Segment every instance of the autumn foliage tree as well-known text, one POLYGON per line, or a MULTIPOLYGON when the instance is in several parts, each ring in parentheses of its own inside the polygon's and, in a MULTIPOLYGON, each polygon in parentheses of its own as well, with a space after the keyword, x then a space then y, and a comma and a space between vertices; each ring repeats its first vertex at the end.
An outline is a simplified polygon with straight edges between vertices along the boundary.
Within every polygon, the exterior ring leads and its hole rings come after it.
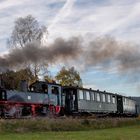
POLYGON ((74 67, 72 67, 68 69, 67 69, 64 67, 62 67, 62 68, 57 74, 55 78, 56 78, 56 79, 61 85, 66 86, 72 85, 73 86, 78 86, 82 87, 82 80, 78 71, 76 71, 74 67))
POLYGON ((4 73, 0 74, 0 78, 2 81, 3 86, 7 89, 18 89, 19 87, 20 82, 21 80, 25 80, 29 83, 33 81, 34 81, 34 77, 31 71, 29 70, 31 69, 21 69, 23 70, 15 71, 8 71, 4 73))

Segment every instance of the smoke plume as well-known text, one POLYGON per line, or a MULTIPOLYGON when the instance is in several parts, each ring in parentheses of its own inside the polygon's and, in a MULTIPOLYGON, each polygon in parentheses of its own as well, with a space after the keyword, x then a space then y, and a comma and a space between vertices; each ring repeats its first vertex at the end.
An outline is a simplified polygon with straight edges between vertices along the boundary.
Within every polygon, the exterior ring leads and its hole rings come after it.
POLYGON ((64 40, 60 38, 59 38, 55 40, 55 41, 52 45, 45 47, 47 46, 40 46, 39 43, 36 42, 27 44, 25 47, 21 48, 17 48, 12 50, 9 54, 2 57, 0 57, 0 71, 3 71, 7 69, 17 68, 26 66, 31 63, 42 63, 40 62, 52 63, 68 61, 68 60, 75 59, 81 51, 80 44, 80 42, 78 38, 72 38, 67 41, 64 40))
POLYGON ((101 38, 94 40, 89 43, 88 48, 85 52, 86 52, 86 56, 85 59, 87 63, 84 65, 89 66, 93 66, 97 65, 102 67, 102 69, 111 68, 115 67, 118 71, 119 73, 128 72, 138 72, 140 69, 140 47, 133 44, 131 44, 119 42, 113 39, 114 38, 104 37, 106 38, 101 38))
POLYGON ((24 48, 20 48, 14 49, 6 55, 2 57, 0 57, 0 71, 3 71, 7 69, 17 68, 25 66, 28 64, 33 63, 38 63, 45 62, 49 64, 60 63, 58 62, 65 63, 74 62, 74 63, 79 65, 79 63, 86 68, 97 66, 99 66, 104 70, 109 69, 114 67, 117 69, 118 73, 125 73, 127 72, 138 73, 140 69, 140 47, 132 44, 125 43, 119 42, 110 37, 95 38, 88 42, 83 38, 83 39, 77 37, 73 37, 68 40, 65 40, 61 38, 56 39, 53 44, 52 44, 48 46, 41 46, 37 43, 33 43, 27 44, 24 48), (85 43, 83 42, 86 42, 86 46, 84 45, 85 43))

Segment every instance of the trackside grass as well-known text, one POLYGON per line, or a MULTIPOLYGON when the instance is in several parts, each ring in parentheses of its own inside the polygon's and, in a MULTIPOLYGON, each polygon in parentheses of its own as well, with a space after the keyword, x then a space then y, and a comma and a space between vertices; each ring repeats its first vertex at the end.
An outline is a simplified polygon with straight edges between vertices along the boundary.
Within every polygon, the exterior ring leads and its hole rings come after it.
MULTIPOLYGON (((30 119, 8 120, 0 120, 0 134, 7 133, 22 133, 35 132, 39 133, 39 132, 58 131, 88 131, 100 129, 104 129, 111 128, 129 126, 140 125, 140 119, 132 118, 115 118, 109 119, 111 118, 99 119, 75 119, 69 118, 57 119, 41 118, 37 118, 35 119, 30 119)), ((0 139, 1 140, 1 137, 0 139)))
POLYGON ((112 128, 96 130, 84 131, 71 131, 63 132, 65 131, 57 132, 37 132, 31 133, 31 132, 19 134, 13 133, 8 133, 0 134, 0 140, 139 140, 140 138, 140 125, 135 125, 133 126, 128 126, 124 127, 124 126, 120 128, 112 128))

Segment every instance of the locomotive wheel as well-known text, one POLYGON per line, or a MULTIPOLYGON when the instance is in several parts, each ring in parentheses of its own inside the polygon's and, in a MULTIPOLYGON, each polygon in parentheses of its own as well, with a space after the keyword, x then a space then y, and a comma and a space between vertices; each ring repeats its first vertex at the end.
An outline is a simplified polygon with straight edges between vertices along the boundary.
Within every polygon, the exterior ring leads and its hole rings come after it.
POLYGON ((3 118, 21 118, 22 116, 22 107, 20 106, 13 105, 15 106, 11 105, 10 105, 5 107, 4 107, 2 111, 3 112, 2 115, 3 118))

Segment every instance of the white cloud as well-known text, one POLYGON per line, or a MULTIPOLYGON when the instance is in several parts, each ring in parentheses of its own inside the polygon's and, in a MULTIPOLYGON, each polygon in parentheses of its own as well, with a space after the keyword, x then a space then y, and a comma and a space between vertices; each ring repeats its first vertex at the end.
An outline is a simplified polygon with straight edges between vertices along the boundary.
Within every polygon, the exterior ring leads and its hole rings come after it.
POLYGON ((140 13, 139 6, 140 8, 140 2, 138 1, 133 2, 133 3, 129 1, 118 1, 110 0, 110 3, 107 5, 100 5, 85 7, 75 6, 71 7, 72 9, 70 13, 65 17, 61 18, 61 15, 60 18, 62 20, 58 20, 57 23, 50 31, 50 36, 48 36, 52 39, 55 38, 59 36, 66 37, 68 37, 72 35, 81 35, 85 34, 89 32, 94 34, 98 36, 100 35, 104 35, 108 34, 120 39, 127 41, 127 40, 131 39, 131 41, 139 42, 137 35, 139 35, 139 31, 134 29, 136 28, 135 24, 137 23, 137 25, 140 29, 140 20, 138 17, 140 13), (128 30, 135 30, 135 31, 136 37, 133 32, 128 32, 128 30), (132 36, 130 35, 133 34, 132 36))
MULTIPOLYGON (((49 36, 50 41, 52 41, 51 38, 51 32, 53 32, 53 34, 57 32, 57 29, 56 28, 58 27, 59 23, 60 22, 64 19, 70 15, 72 8, 76 0, 67 0, 64 5, 60 10, 58 13, 58 15, 57 13, 49 26, 48 25, 48 30, 50 33, 50 38, 49 36)), ((46 41, 45 43, 45 41, 47 37, 48 36, 44 34, 43 40, 42 40, 44 44, 48 42, 46 41)))
POLYGON ((0 35, 5 37, 9 36, 12 30, 14 23, 13 23, 16 18, 20 16, 26 16, 27 14, 31 14, 37 18, 41 23, 46 25, 49 31, 49 35, 48 39, 52 41, 55 37, 62 37, 67 38, 71 36, 82 35, 89 33, 91 33, 98 36, 101 35, 109 34, 117 38, 124 40, 131 40, 136 42, 140 42, 138 37, 139 35, 140 21, 139 17, 140 12, 139 8, 140 6, 140 2, 137 0, 134 1, 130 0, 123 0, 125 1, 117 0, 119 1, 111 0, 106 0, 106 4, 94 4, 97 2, 95 1, 88 0, 86 5, 77 4, 77 0, 53 0, 49 1, 43 0, 38 1, 36 0, 30 0, 32 1, 24 0, 21 1, 17 0, 5 0, 0 3, 0 14, 1 22, 0 35), (62 5, 58 7, 59 3, 62 3, 62 5), (89 5, 88 2, 89 1, 89 5))
POLYGON ((5 0, 1 2, 0 3, 0 10, 1 10, 14 6, 20 5, 25 3, 29 0, 21 0, 23 1, 19 0, 5 0))
POLYGON ((56 26, 57 23, 62 20, 70 14, 72 6, 75 4, 73 3, 77 0, 67 0, 63 7, 62 8, 55 17, 51 24, 49 25, 48 29, 51 33, 51 31, 54 26, 56 26))

